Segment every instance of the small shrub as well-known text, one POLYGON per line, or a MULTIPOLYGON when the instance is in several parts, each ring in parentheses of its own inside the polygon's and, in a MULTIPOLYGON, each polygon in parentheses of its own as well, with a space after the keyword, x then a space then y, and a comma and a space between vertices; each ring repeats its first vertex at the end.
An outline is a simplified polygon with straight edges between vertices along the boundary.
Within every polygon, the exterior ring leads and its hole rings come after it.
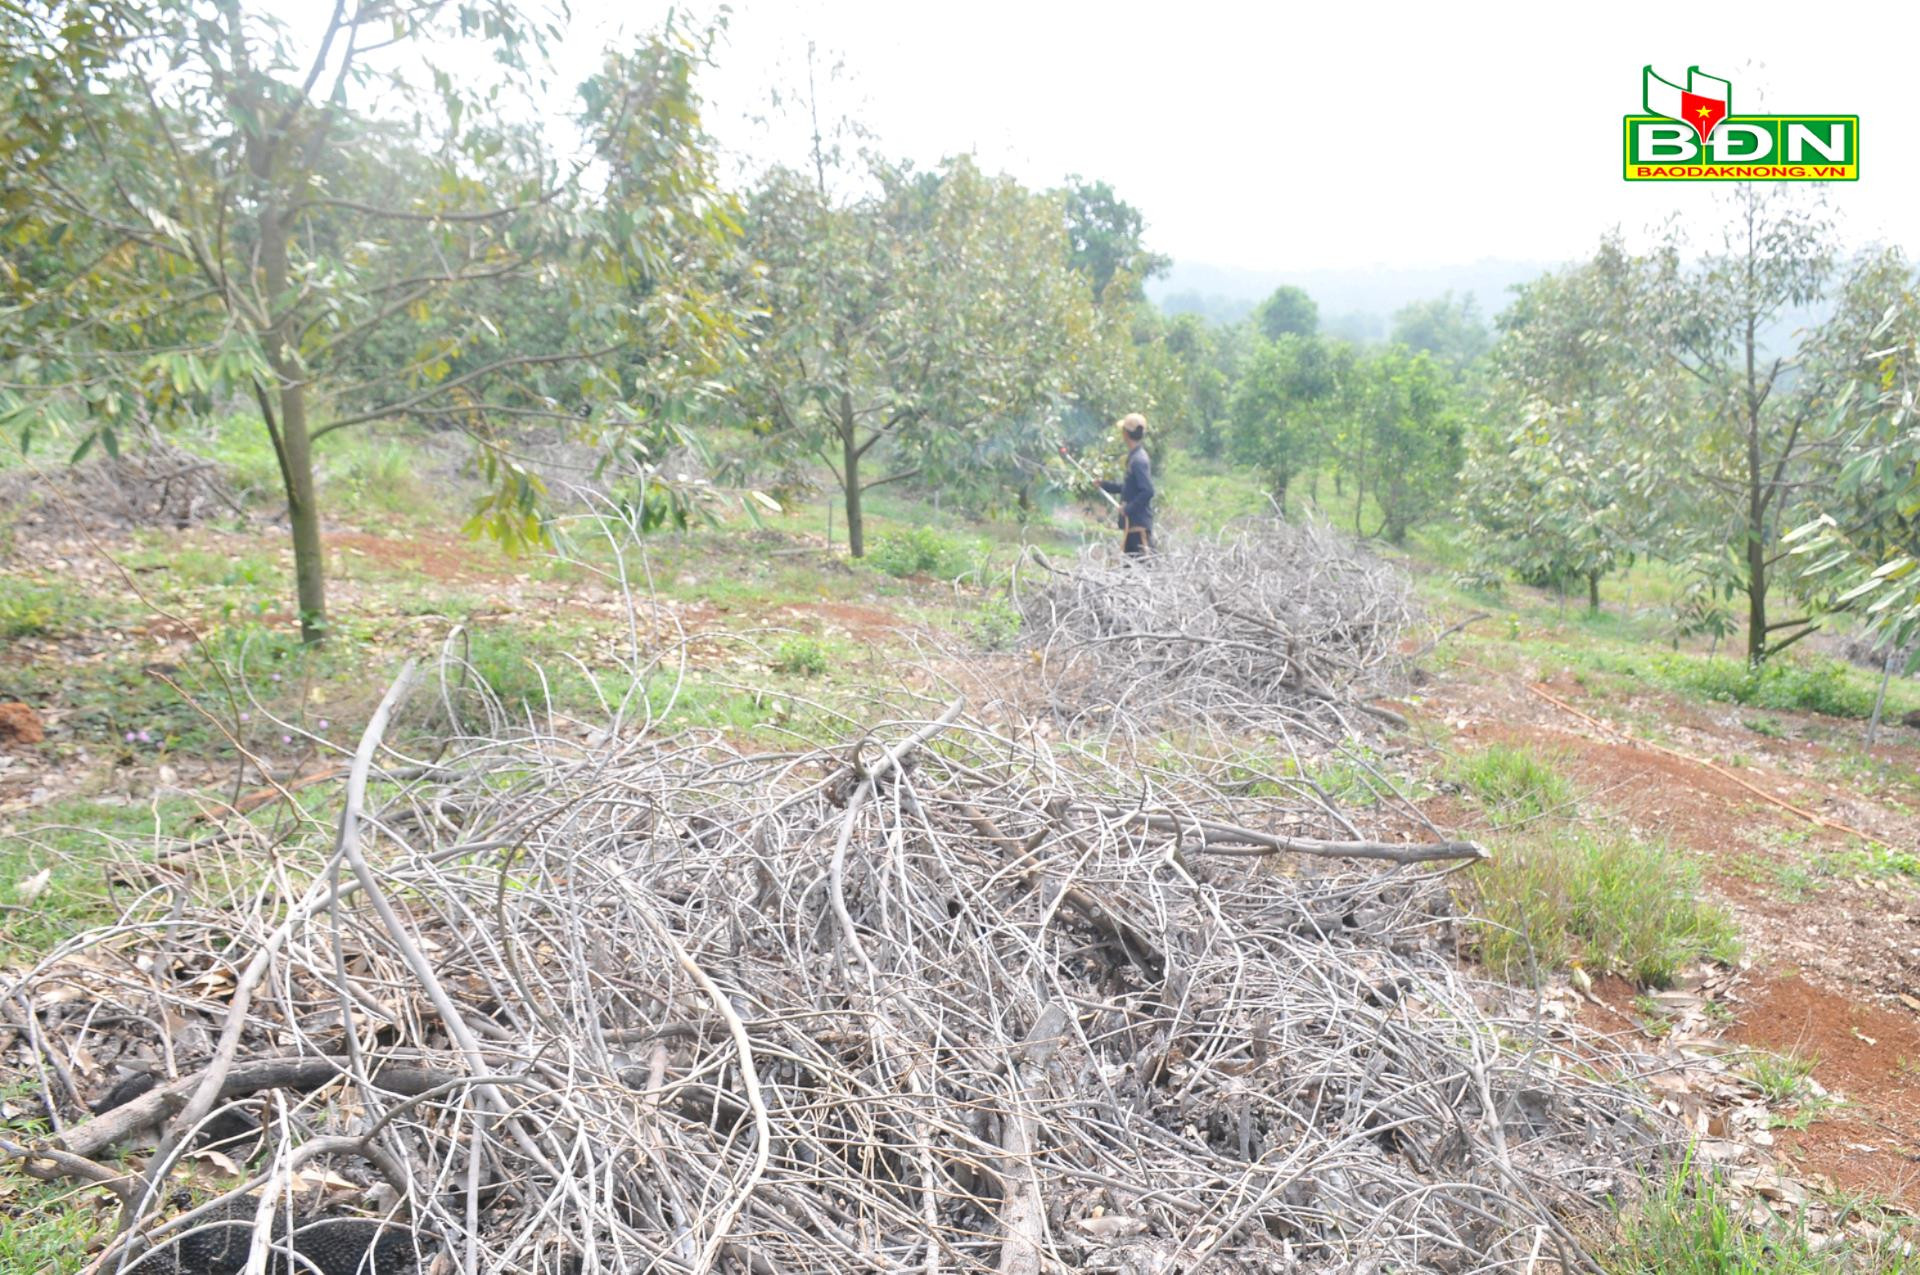
POLYGON ((1502 979, 1533 981, 1575 959, 1593 973, 1618 973, 1644 986, 1665 987, 1686 965, 1703 958, 1730 962, 1739 952, 1733 922, 1724 910, 1699 898, 1697 871, 1688 861, 1664 848, 1623 835, 1574 832, 1516 840, 1495 849, 1494 857, 1469 874, 1473 896, 1466 900, 1478 919, 1477 946, 1481 962, 1502 979))
POLYGON ((1575 796, 1571 783, 1546 759, 1526 748, 1494 743, 1479 751, 1456 759, 1448 768, 1448 777, 1463 787, 1487 808, 1489 821, 1497 826, 1511 826, 1536 820, 1546 815, 1569 811, 1575 796))
POLYGON ((1777 1105, 1794 1103, 1804 1095, 1817 1058, 1804 1056, 1794 1052, 1778 1053, 1756 1049, 1747 1055, 1741 1067, 1741 1074, 1759 1088, 1769 1102, 1777 1105))
POLYGON ((976 609, 970 623, 972 634, 977 644, 984 650, 993 651, 1007 650, 1014 646, 1022 630, 1023 621, 1019 612, 1005 598, 989 598, 976 609))
POLYGON ((972 564, 972 556, 967 549, 941 533, 929 527, 918 527, 903 531, 877 535, 866 559, 877 569, 893 577, 921 575, 952 577, 967 571, 972 564))
POLYGON ((777 672, 812 677, 824 674, 829 666, 827 653, 816 639, 804 636, 794 636, 782 640, 776 648, 773 669, 777 672))
POLYGON ((68 595, 58 590, 0 578, 0 639, 50 635, 61 630, 69 618, 68 595))
MULTIPOLYGON (((1737 660, 1666 654, 1651 661, 1654 678, 1668 687, 1718 701, 1768 709, 1810 712, 1840 718, 1864 718, 1871 715, 1874 693, 1868 686, 1852 677, 1846 665, 1830 659, 1811 658, 1794 661, 1777 658, 1756 670, 1737 660)), ((1747 725, 1764 734, 1771 733, 1749 721, 1747 725)))

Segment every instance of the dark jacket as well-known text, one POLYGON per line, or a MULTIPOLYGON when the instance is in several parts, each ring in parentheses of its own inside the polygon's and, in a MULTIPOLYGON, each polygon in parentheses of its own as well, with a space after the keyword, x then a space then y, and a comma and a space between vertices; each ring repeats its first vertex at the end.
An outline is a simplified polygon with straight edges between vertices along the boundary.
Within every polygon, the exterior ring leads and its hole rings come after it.
POLYGON ((1118 483, 1103 480, 1099 484, 1104 491, 1120 496, 1122 525, 1149 529, 1153 526, 1152 503, 1155 491, 1151 475, 1150 458, 1144 446, 1130 450, 1124 482, 1118 483))

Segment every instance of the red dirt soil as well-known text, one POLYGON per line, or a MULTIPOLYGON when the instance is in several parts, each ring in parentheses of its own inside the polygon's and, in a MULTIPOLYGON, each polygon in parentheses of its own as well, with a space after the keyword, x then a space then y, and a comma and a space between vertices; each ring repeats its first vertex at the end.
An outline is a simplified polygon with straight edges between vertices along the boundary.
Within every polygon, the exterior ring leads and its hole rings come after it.
MULTIPOLYGON (((1538 685, 1604 724, 1602 729, 1527 692, 1520 676, 1474 667, 1470 675, 1441 675, 1431 687, 1426 711, 1446 718, 1460 746, 1509 741, 1560 754, 1587 811, 1623 819, 1639 832, 1688 851, 1700 865, 1707 892, 1725 902, 1737 920, 1752 968, 1731 999, 1738 1020, 1726 1033, 1727 1044, 1814 1058, 1813 1078, 1845 1105, 1821 1115, 1805 1130, 1778 1129, 1775 1143, 1785 1173, 1920 1207, 1920 892, 1905 876, 1809 875, 1808 865, 1848 848, 1850 838, 1771 803, 1707 765, 1635 744, 1617 724, 1630 710, 1652 710, 1669 733, 1664 745, 1728 769, 1745 781, 1815 815, 1859 828, 1889 848, 1920 848, 1920 818, 1852 784, 1833 783, 1819 769, 1836 751, 1817 741, 1760 737, 1742 724, 1741 710, 1698 706, 1649 691, 1626 703, 1592 701, 1578 682, 1562 674, 1538 685)), ((1606 1008, 1590 1006, 1581 1014, 1591 1027, 1611 1033, 1634 1029, 1633 989, 1617 979, 1602 979, 1594 990, 1606 1008)), ((1896 732, 1873 753, 1880 759, 1920 767, 1920 749, 1896 732)), ((1792 731, 1833 725, 1808 716, 1773 712, 1792 731)))
POLYGON ((30 745, 41 743, 44 739, 44 727, 38 714, 28 705, 18 702, 0 703, 0 746, 11 744, 30 745))

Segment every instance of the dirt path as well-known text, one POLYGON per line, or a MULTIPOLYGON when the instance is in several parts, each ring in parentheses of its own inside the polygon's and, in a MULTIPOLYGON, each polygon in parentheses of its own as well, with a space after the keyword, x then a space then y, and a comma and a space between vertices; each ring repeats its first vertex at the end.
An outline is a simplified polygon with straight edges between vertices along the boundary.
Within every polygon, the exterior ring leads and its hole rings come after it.
MULTIPOLYGON (((1920 819, 1846 764, 1860 750, 1805 736, 1831 735, 1833 722, 1804 715, 1771 711, 1782 738, 1759 734, 1742 723, 1755 715, 1734 706, 1700 706, 1649 689, 1628 699, 1596 700, 1565 674, 1543 681, 1475 666, 1441 673, 1429 688, 1427 711, 1444 719, 1460 748, 1504 741, 1557 754, 1593 809, 1694 855, 1708 891, 1726 905, 1739 923, 1750 967, 1722 997, 1734 1014, 1723 1043, 1815 1059, 1813 1078, 1841 1103, 1802 1130, 1776 1130, 1775 1148, 1783 1169, 1804 1182, 1920 1206, 1920 883, 1894 866, 1920 849, 1920 819), (1756 794, 1754 787, 1810 814, 1868 833, 1871 845, 1810 821, 1756 794), (1663 752, 1636 740, 1626 722, 1652 717, 1666 727, 1663 752), (1530 684, 1564 703, 1573 713, 1528 690, 1530 684)), ((1896 727, 1872 754, 1883 761, 1920 769, 1920 745, 1896 727)), ((1638 1022, 1631 988, 1601 987, 1619 1027, 1638 1022)))

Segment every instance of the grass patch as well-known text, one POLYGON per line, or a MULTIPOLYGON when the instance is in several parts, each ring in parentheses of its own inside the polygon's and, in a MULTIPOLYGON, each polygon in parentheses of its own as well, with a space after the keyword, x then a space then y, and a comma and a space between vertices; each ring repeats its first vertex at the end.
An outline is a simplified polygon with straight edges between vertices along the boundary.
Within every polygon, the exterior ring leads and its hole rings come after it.
MULTIPOLYGON (((1365 744, 1350 744, 1328 758, 1308 768, 1306 774, 1319 789, 1338 804, 1356 807, 1372 806, 1397 790, 1381 769, 1382 759, 1365 744)), ((1283 773, 1292 773, 1295 766, 1291 757, 1281 760, 1283 773)))
POLYGON ((508 627, 486 628, 471 633, 465 657, 472 676, 481 682, 502 707, 517 718, 530 709, 537 714, 545 712, 550 704, 557 711, 598 711, 599 698, 580 667, 554 653, 565 646, 572 635, 548 625, 540 630, 538 639, 524 631, 508 627))
POLYGON ((1537 820, 1547 815, 1568 812, 1576 796, 1571 783, 1560 772, 1552 760, 1527 748, 1496 743, 1476 752, 1457 757, 1447 766, 1446 777, 1461 786, 1486 808, 1489 822, 1498 827, 1508 827, 1537 820))
POLYGON ((985 651, 1000 651, 1012 649, 1016 645, 1023 626, 1023 620, 1018 610, 1005 598, 993 597, 987 599, 974 608, 966 624, 974 641, 985 651))
POLYGON ((106 1220, 88 1200, 92 1192, 66 1184, 42 1183, 10 1170, 0 1174, 0 1195, 5 1196, 5 1207, 0 1212, 0 1270, 28 1275, 49 1275, 78 1270, 84 1265, 88 1244, 99 1234, 106 1220))
POLYGON ((78 614, 72 591, 30 583, 16 578, 0 576, 0 640, 54 635, 71 627, 78 614))
POLYGON ((817 639, 804 636, 794 636, 782 640, 776 648, 772 668, 777 672, 807 677, 823 675, 829 667, 828 654, 817 639))
MULTIPOLYGON (((1842 1273, 1910 1271, 1912 1259, 1903 1254, 1904 1238, 1890 1227, 1879 1240, 1815 1244, 1803 1218, 1769 1219, 1759 1226, 1748 1218, 1753 1205, 1732 1193, 1718 1175, 1687 1159, 1651 1185, 1646 1196, 1624 1212, 1615 1242, 1600 1257, 1601 1267, 1612 1275, 1838 1275, 1842 1273)), ((1841 1223, 1852 1219, 1842 1216, 1831 1225, 1832 1235, 1845 1236, 1841 1223)), ((1889 1219, 1872 1216, 1867 1220, 1884 1225, 1889 1219)))
POLYGON ((866 556, 867 562, 877 570, 894 577, 928 576, 950 579, 973 571, 982 560, 983 550, 980 545, 945 534, 931 527, 922 526, 877 534, 866 556))
POLYGON ((416 475, 420 459, 416 450, 397 440, 383 443, 370 443, 345 451, 335 462, 334 479, 345 502, 357 510, 399 517, 408 517, 431 511, 435 501, 416 475))
POLYGON ((156 806, 117 804, 81 799, 62 800, 36 812, 35 822, 0 837, 0 961, 32 960, 82 928, 109 922, 118 914, 118 906, 107 890, 104 873, 109 863, 147 860, 153 839, 179 833, 197 806, 185 798, 168 798, 156 806))
POLYGON ((1808 1092, 1808 1085, 1818 1057, 1804 1056, 1792 1051, 1781 1053, 1755 1049, 1747 1055, 1740 1068, 1740 1074, 1761 1090, 1770 1103, 1782 1105, 1796 1102, 1808 1092))
POLYGON ((1730 962, 1738 953, 1734 924, 1724 910, 1701 899, 1697 871, 1689 861, 1665 848, 1615 832, 1575 832, 1511 839, 1470 874, 1471 904, 1478 921, 1478 954, 1483 964, 1500 978, 1531 983, 1575 960, 1594 973, 1618 973, 1644 986, 1665 987, 1686 966, 1702 958, 1730 962))

